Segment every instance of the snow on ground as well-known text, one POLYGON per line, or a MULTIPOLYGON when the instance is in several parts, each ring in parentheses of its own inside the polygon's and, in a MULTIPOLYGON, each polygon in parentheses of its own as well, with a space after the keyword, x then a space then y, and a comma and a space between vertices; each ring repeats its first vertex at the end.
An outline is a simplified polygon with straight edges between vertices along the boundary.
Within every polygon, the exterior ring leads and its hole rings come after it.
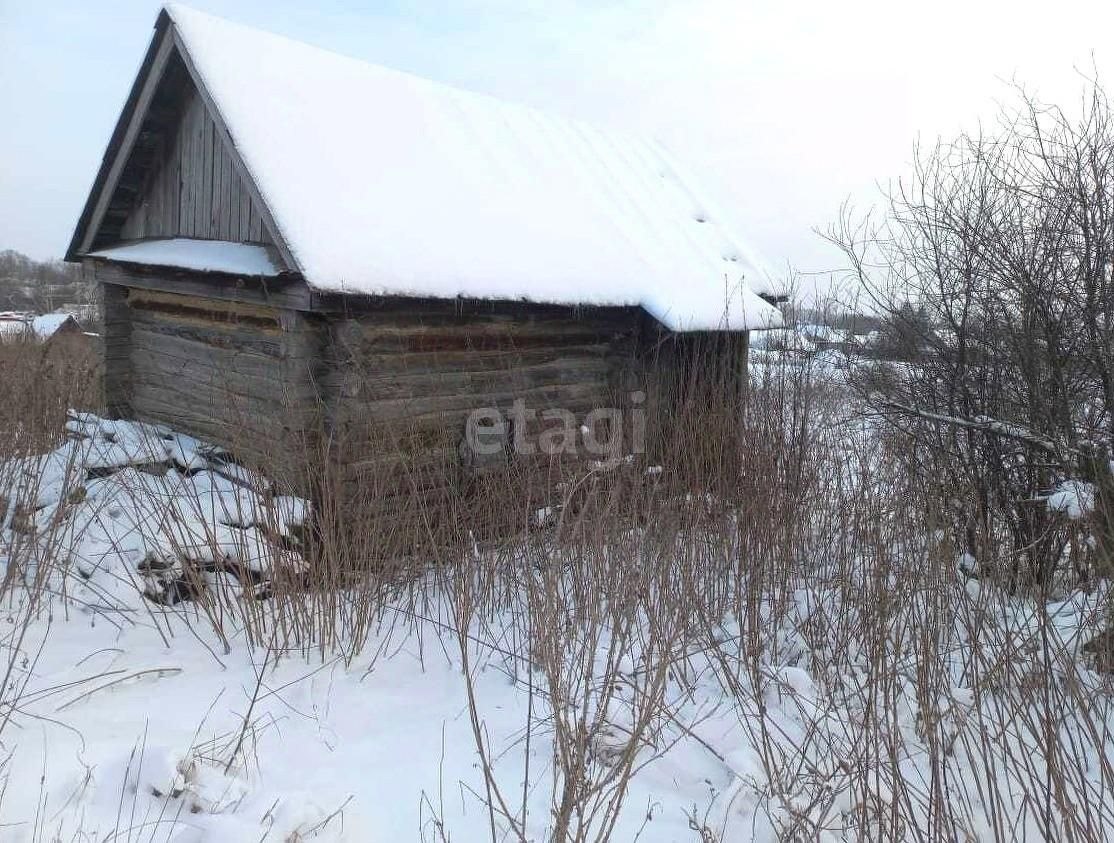
POLYGON ((1096 489, 1093 484, 1073 478, 1060 484, 1047 496, 1047 505, 1050 510, 1062 512, 1070 519, 1077 520, 1094 510, 1096 489))
MULTIPOLYGON (((85 610, 38 620, 18 647, 32 661, 16 663, 13 680, 27 685, 4 739, 6 787, 1 813, 5 840, 34 840, 37 828, 51 839, 106 839, 119 828, 136 840, 435 840, 441 823, 452 839, 488 839, 488 821, 459 655, 440 621, 432 618, 404 637, 378 633, 354 662, 271 655, 235 639, 226 653, 203 619, 154 607, 161 617, 117 619, 85 610)), ((824 652, 789 625, 770 629, 779 657, 762 662, 763 686, 741 679, 742 698, 733 698, 711 677, 696 681, 674 706, 662 745, 677 741, 633 778, 614 839, 691 840, 693 815, 723 840, 781 840, 801 812, 832 840, 858 837, 845 821, 857 802, 853 760, 868 740, 862 719, 871 706, 855 671, 867 674, 866 659, 824 652), (776 736, 767 746, 758 739, 762 724, 776 736), (776 763, 763 762, 772 746, 776 763)), ((471 655, 481 664, 475 686, 487 739, 496 750, 496 778, 517 798, 529 759, 532 775, 528 823, 533 839, 545 839, 553 749, 543 723, 527 750, 523 733, 532 699, 529 670, 477 643, 471 655)), ((902 681, 893 721, 903 775, 928 790, 925 739, 915 687, 902 681)), ((976 720, 973 689, 960 684, 942 689, 945 730, 957 736, 976 720)), ((812 615, 831 608, 834 590, 800 589, 793 594, 801 630, 812 615)), ((1037 743, 1023 728, 1001 722, 990 739, 1037 743)), ((1069 629, 1085 606, 1063 605, 1059 625, 1069 629)), ((729 618, 720 630, 729 652, 740 626, 729 618)), ((1000 632, 1014 635, 1027 619, 1006 615, 1000 632)), ((956 741, 958 754, 980 750, 968 737, 956 741)), ((982 823, 980 839, 993 839, 991 828, 982 823)))
MULTIPOLYGON (((423 790, 452 817, 463 816, 466 827, 485 819, 475 799, 460 792, 459 781, 483 788, 476 776, 460 673, 451 660, 427 652, 425 665, 415 647, 407 646, 379 662, 367 677, 371 660, 308 662, 294 655, 267 667, 262 695, 252 708, 251 699, 265 654, 236 642, 226 654, 204 623, 171 617, 169 644, 143 618, 119 628, 108 620, 80 614, 35 626, 35 636, 50 635, 50 644, 36 666, 15 738, 17 754, 9 771, 3 812, 11 840, 31 840, 37 804, 44 829, 66 840, 79 828, 98 841, 116 828, 129 828, 139 840, 292 840, 310 836, 333 840, 419 840, 423 790), (233 752, 249 710, 251 726, 245 747, 233 752), (40 689, 61 688, 37 697, 40 689)), ((506 678, 494 672, 483 688, 494 706, 513 711, 516 691, 506 678)), ((519 724, 494 718, 489 724, 494 740, 505 740, 519 724)))
POLYGON ((0 527, 5 528, 8 546, 32 545, 31 558, 50 560, 62 555, 73 568, 73 597, 104 608, 134 609, 140 589, 158 595, 190 563, 205 571, 230 570, 257 580, 265 577, 276 563, 295 570, 304 565, 293 546, 293 536, 305 515, 305 502, 293 498, 273 495, 242 480, 238 466, 227 464, 219 453, 195 439, 156 425, 101 419, 90 414, 75 414, 67 424, 68 440, 48 454, 12 461, 0 468, 0 527))
MULTIPOLYGON (((226 478, 218 456, 195 440, 158 428, 77 416, 69 425, 74 438, 53 453, 4 468, 10 500, 34 501, 17 514, 9 504, 0 543, 7 587, 0 603, 0 668, 8 667, 0 708, 0 838, 7 840, 265 841, 490 840, 492 821, 474 724, 485 738, 494 779, 533 841, 550 834, 558 708, 534 652, 519 641, 530 608, 522 595, 460 628, 452 590, 431 577, 387 602, 357 656, 318 655, 289 641, 287 649, 251 646, 239 613, 228 610, 219 633, 195 604, 161 605, 139 597, 153 562, 222 561, 211 573, 213 584, 231 584, 225 600, 268 607, 228 574, 238 561, 266 574, 276 541, 305 517, 305 505, 226 478), (72 551, 64 580, 55 571, 45 594, 22 584, 62 551, 72 551)), ((1053 741, 1085 748, 1086 763, 1070 773, 1073 799, 1101 805, 1108 794, 1114 719, 1105 680, 1078 660, 1081 630, 1107 598, 1102 588, 1041 607, 974 580, 931 580, 920 567, 872 569, 864 560, 850 569, 821 559, 756 594, 744 613, 715 619, 704 638, 682 641, 609 839, 758 841, 908 838, 911 830, 880 826, 900 792, 907 822, 932 824, 927 795, 940 786, 972 840, 1000 837, 992 815, 1013 815, 1017 838, 1042 836, 1030 802, 1034 782, 1045 782, 1040 746, 1050 737, 1040 717, 1044 677, 1088 700, 1087 719, 1056 711, 1053 741), (999 770, 999 811, 986 808, 986 769, 999 770)), ((611 657, 613 693, 590 692, 587 707, 600 706, 589 740, 594 773, 616 765, 661 655, 650 656, 642 629, 612 658, 609 634, 585 642, 588 688, 611 657)), ((581 629, 573 625, 559 638, 573 653, 581 629)), ((496 816, 497 839, 514 839, 496 816)), ((544 576, 528 564, 518 576, 544 576)))

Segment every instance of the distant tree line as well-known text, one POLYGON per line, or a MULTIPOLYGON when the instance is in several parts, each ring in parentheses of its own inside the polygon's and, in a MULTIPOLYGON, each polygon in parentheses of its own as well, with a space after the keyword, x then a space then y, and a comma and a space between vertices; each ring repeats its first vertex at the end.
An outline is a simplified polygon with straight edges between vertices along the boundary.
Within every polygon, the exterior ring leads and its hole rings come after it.
POLYGON ((93 286, 83 280, 81 267, 58 260, 37 261, 15 250, 0 251, 0 311, 32 311, 40 313, 51 312, 64 305, 87 304, 93 301, 95 291, 93 286))

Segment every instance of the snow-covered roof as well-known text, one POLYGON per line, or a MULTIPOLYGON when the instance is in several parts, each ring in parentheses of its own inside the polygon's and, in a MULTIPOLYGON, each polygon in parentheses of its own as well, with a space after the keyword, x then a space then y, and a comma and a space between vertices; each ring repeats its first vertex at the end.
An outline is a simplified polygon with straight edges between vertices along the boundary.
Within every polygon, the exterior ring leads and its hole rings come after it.
POLYGON ((310 285, 321 290, 364 294, 523 299, 549 303, 640 305, 674 330, 754 328, 780 324, 780 314, 751 289, 769 289, 769 279, 739 239, 725 229, 675 161, 659 145, 373 65, 172 4, 166 10, 195 72, 207 91, 271 213, 280 237, 310 285))
POLYGON ((847 342, 849 338, 849 332, 841 329, 826 325, 818 324, 804 324, 800 326, 800 331, 806 336, 817 342, 836 343, 847 342))
POLYGON ((810 353, 816 351, 816 346, 800 331, 790 328, 782 328, 762 332, 751 340, 751 348, 759 350, 777 350, 796 351, 804 353, 810 353))
POLYGON ((53 336, 60 328, 73 318, 70 314, 64 313, 49 313, 51 314, 40 315, 33 318, 30 324, 31 329, 39 340, 46 340, 53 336))
POLYGON ((279 271, 265 247, 251 244, 184 238, 140 241, 104 249, 91 253, 91 257, 99 257, 117 261, 202 271, 226 272, 239 275, 262 276, 275 276, 279 271))
POLYGON ((65 313, 52 313, 30 317, 25 319, 8 319, 0 318, 0 339, 8 340, 19 339, 32 339, 43 341, 50 339, 60 328, 73 319, 72 315, 65 313))

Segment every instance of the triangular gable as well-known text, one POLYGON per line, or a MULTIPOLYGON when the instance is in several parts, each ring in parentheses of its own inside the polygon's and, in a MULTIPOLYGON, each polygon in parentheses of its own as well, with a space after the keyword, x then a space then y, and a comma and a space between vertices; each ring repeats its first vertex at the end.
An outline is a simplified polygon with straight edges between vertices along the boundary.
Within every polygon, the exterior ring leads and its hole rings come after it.
POLYGON ((273 248, 286 270, 297 271, 298 266, 207 91, 165 11, 159 17, 150 47, 111 139, 67 253, 68 261, 121 242, 174 237, 262 244, 273 248))

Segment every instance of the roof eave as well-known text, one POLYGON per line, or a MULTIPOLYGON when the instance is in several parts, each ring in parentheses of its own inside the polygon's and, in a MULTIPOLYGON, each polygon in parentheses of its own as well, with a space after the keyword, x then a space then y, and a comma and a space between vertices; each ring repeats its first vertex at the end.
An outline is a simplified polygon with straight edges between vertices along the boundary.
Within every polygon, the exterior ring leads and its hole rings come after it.
POLYGON ((68 262, 78 262, 81 258, 82 244, 85 238, 98 201, 107 183, 112 166, 120 150, 147 81, 171 23, 169 13, 163 8, 157 17, 152 38, 104 153, 97 174, 87 197, 64 258, 68 262))
POLYGON ((790 296, 786 294, 760 293, 756 293, 759 297, 772 306, 775 306, 786 303, 790 300, 790 296))

